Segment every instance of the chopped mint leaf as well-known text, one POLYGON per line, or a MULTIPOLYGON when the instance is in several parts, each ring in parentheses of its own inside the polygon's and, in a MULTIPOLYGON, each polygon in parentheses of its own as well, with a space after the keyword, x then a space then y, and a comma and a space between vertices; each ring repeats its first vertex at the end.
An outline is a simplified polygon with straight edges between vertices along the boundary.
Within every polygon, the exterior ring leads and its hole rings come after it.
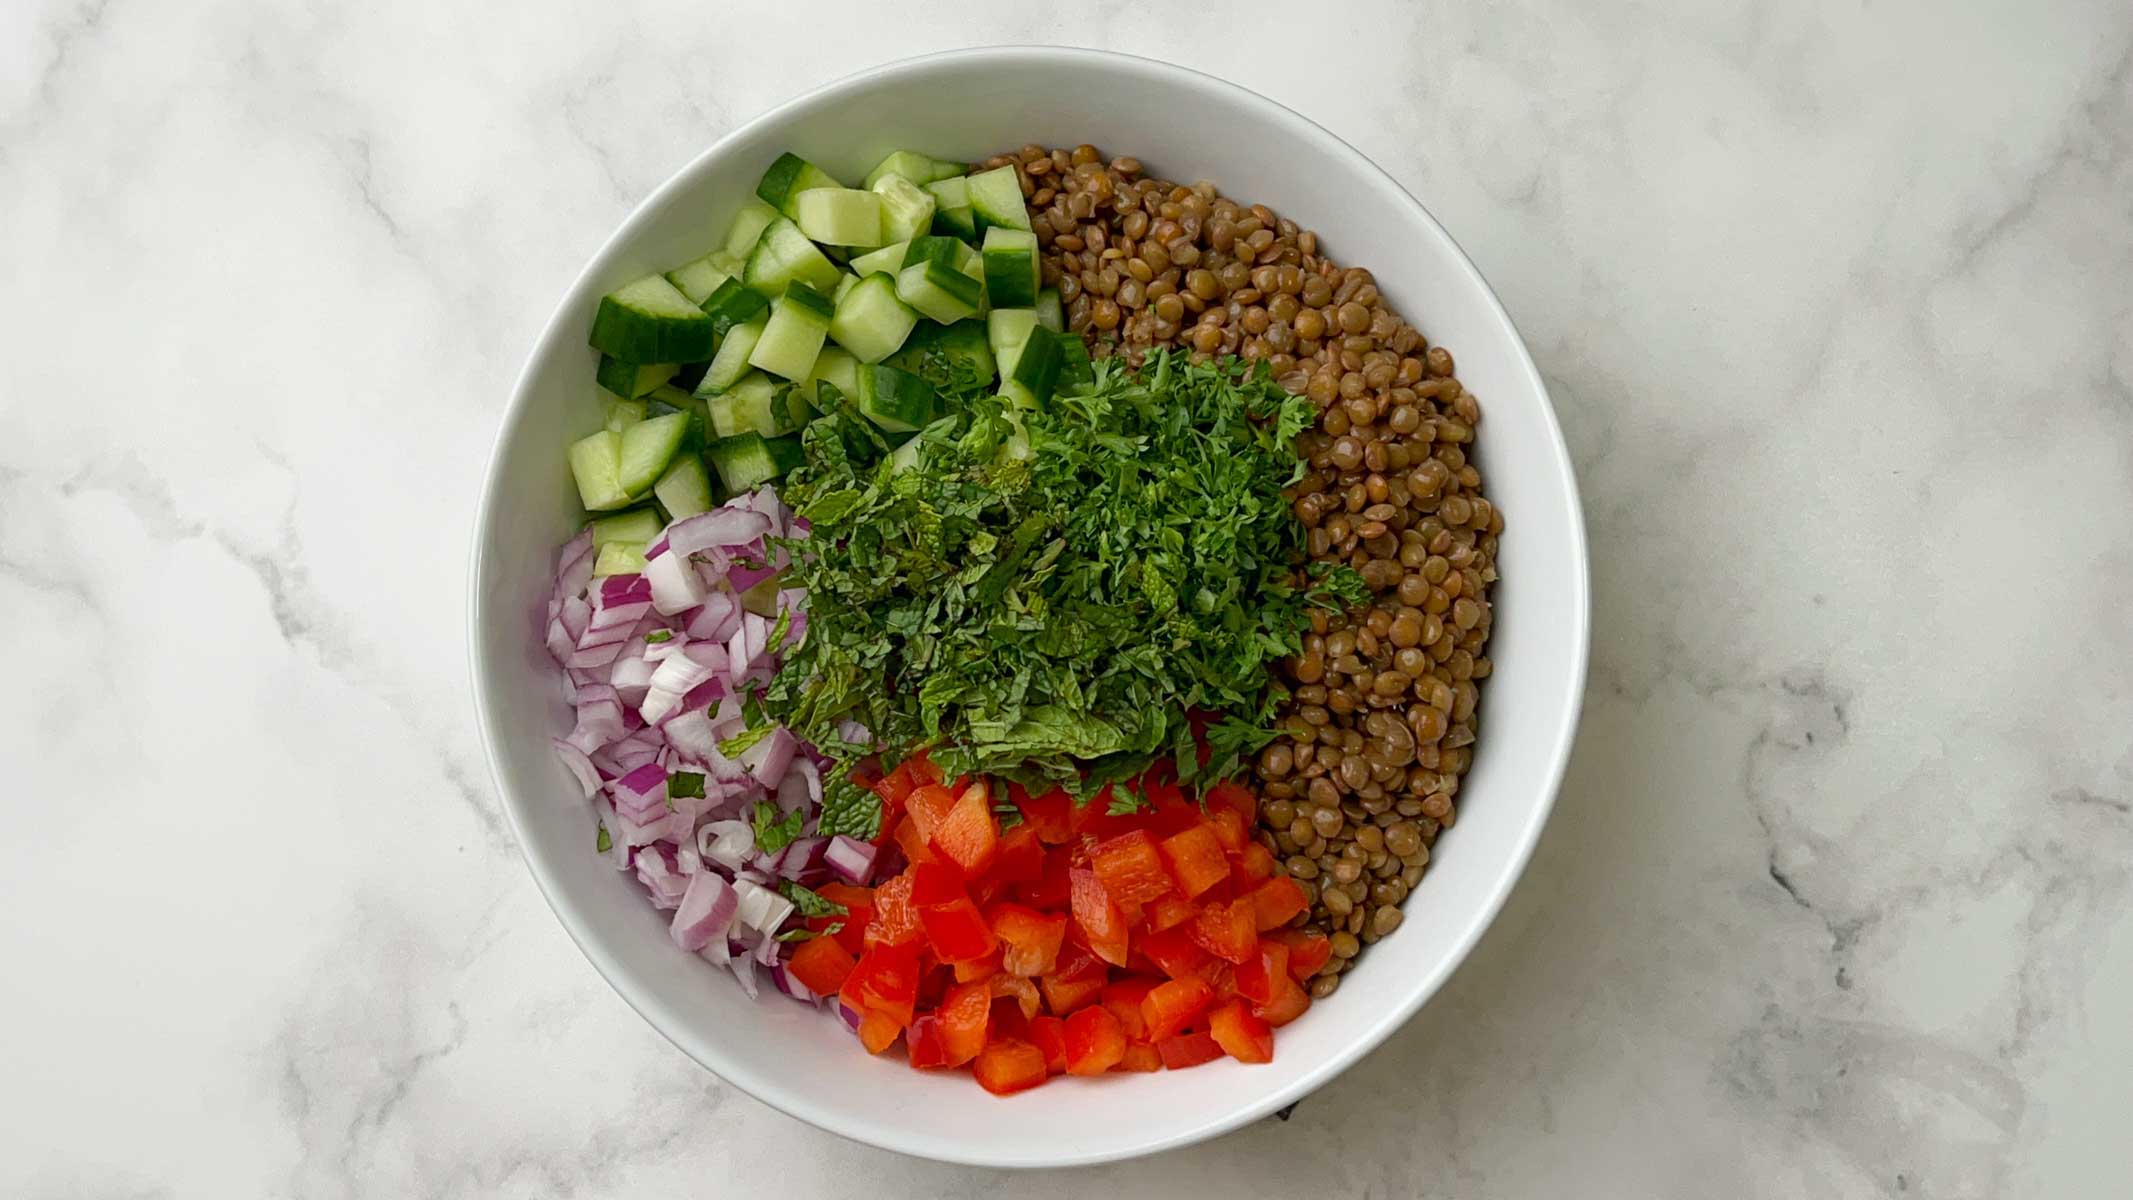
POLYGON ((648 644, 659 644, 671 640, 674 635, 672 631, 661 629, 649 633, 644 637, 648 644))
POLYGON ((1024 817, 1019 807, 1010 800, 994 805, 993 811, 997 818, 1000 831, 1004 832, 1023 823, 1024 817))
POLYGON ((749 728, 738 734, 719 743, 718 750, 723 757, 730 759, 736 757, 768 736, 776 728, 771 723, 749 728))
POLYGON ((827 836, 843 835, 869 842, 880 835, 883 813, 880 798, 872 791, 853 782, 844 771, 833 769, 825 774, 824 792, 818 823, 818 833, 827 836))
POLYGON ((805 818, 801 810, 782 815, 777 806, 769 801, 759 801, 754 811, 752 822, 757 848, 766 853, 774 854, 784 849, 800 836, 805 818))
POLYGON ((611 851, 613 846, 612 836, 603 821, 598 824, 596 843, 596 851, 600 853, 606 853, 611 851))
POLYGON ((701 773, 680 771, 671 773, 668 780, 668 794, 670 798, 703 798, 705 794, 705 776, 701 773))
POLYGON ((843 905, 827 899, 810 889, 796 882, 786 881, 780 884, 780 893, 794 904, 797 911, 804 917, 842 916, 848 914, 848 909, 843 905))
POLYGON ((782 649, 792 627, 792 609, 788 606, 781 608, 777 619, 768 636, 767 645, 767 652, 775 654, 782 649))

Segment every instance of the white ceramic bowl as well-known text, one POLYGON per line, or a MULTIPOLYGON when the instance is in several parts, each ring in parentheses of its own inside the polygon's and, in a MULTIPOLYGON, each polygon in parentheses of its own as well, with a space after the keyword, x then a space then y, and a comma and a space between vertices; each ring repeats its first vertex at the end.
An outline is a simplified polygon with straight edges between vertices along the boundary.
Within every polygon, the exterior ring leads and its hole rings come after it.
POLYGON ((1587 657, 1587 560, 1572 468, 1539 376, 1501 304, 1449 236, 1394 180, 1326 130, 1241 87, 1165 64, 1107 53, 1053 48, 1003 48, 946 53, 872 69, 792 101, 725 137, 649 197, 593 257, 543 333, 516 387, 486 480, 474 551, 470 620, 475 694, 494 776, 535 878, 575 942, 632 1007, 696 1061, 769 1104, 819 1127, 885 1148, 940 1160, 999 1166, 1057 1166, 1124 1158, 1188 1144, 1264 1116, 1310 1092, 1379 1044, 1437 990, 1497 912, 1527 859, 1552 803, 1575 728, 1587 657), (713 247, 766 164, 789 148, 847 179, 856 179, 889 150, 906 147, 972 160, 1025 143, 1083 143, 1140 159, 1162 178, 1215 181, 1228 195, 1266 204, 1319 234, 1337 261, 1368 266, 1397 309, 1456 354, 1461 376, 1486 410, 1477 457, 1490 496, 1506 516, 1482 737, 1458 812, 1398 934, 1374 947, 1335 995, 1280 1032, 1275 1062, 1257 1067, 1222 1061, 1189 1071, 1093 1080, 1066 1078, 1010 1100, 988 1096, 966 1074, 914 1073, 895 1055, 869 1059, 833 1017, 771 994, 751 1003, 724 972, 676 949, 634 880, 595 858, 590 813, 547 744, 571 723, 536 628, 557 549, 582 519, 563 459, 566 445, 595 426, 589 321, 601 293, 713 247))

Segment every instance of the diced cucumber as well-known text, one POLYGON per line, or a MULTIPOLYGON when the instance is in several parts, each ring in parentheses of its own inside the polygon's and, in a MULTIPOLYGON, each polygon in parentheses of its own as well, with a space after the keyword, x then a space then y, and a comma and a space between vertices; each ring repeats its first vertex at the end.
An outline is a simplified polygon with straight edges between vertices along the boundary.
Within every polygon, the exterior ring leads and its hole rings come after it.
POLYGON ((840 396, 847 398, 856 396, 859 361, 841 347, 829 344, 822 350, 808 379, 795 386, 815 409, 826 410, 831 406, 820 396, 819 385, 825 383, 832 384, 840 396))
POLYGON ((677 455, 667 470, 654 485, 653 494, 672 519, 678 519, 710 511, 715 506, 708 470, 699 454, 685 452, 677 455))
POLYGON ((688 431, 689 417, 684 412, 646 419, 622 432, 619 454, 618 480, 623 489, 633 496, 647 491, 665 471, 679 450, 688 431))
POLYGON ((612 516, 593 519, 590 523, 594 546, 599 547, 615 542, 647 544, 658 536, 665 524, 651 508, 638 508, 616 514, 612 516))
POLYGON ((884 207, 882 195, 872 191, 823 187, 799 193, 794 199, 795 223, 812 241, 846 247, 878 247, 889 239, 884 237, 884 207))
POLYGON ((722 338, 735 326, 756 319, 766 313, 769 302, 764 295, 748 287, 737 278, 731 278, 722 284, 702 302, 702 308, 712 319, 718 335, 722 338))
POLYGON ((724 252, 738 260, 745 261, 767 227, 780 217, 778 210, 760 200, 749 200, 737 213, 729 229, 723 248, 724 252))
POLYGON ((968 196, 979 228, 1002 227, 1018 230, 1030 230, 1032 226, 1015 168, 1011 166, 1002 166, 967 177, 968 196))
POLYGON ((882 429, 895 433, 914 433, 940 416, 938 396, 931 386, 915 375, 890 366, 875 364, 860 367, 858 374, 858 393, 855 402, 860 411, 882 429))
POLYGON ((1030 408, 1041 408, 1047 405, 1055 393, 1062 359, 1060 344, 1061 336, 1033 324, 1026 342, 1022 346, 1011 371, 1003 370, 1001 394, 1012 402, 1030 408))
POLYGON ((982 261, 988 299, 995 306, 1025 306, 1035 304, 1039 279, 1038 243, 1034 232, 995 226, 986 231, 983 242, 982 261))
POLYGON ((796 281, 804 282, 825 293, 835 288, 839 269, 791 220, 780 218, 766 228, 747 262, 743 277, 748 286, 767 297, 781 296, 789 284, 796 281))
POLYGON ((600 547, 596 556, 593 574, 597 577, 617 575, 640 574, 646 569, 645 543, 612 542, 600 547))
POLYGON ((833 306, 841 302, 844 298, 858 283, 858 276, 849 274, 841 277, 837 286, 831 297, 833 306))
POLYGON ((675 375, 668 381, 668 385, 686 392, 692 392, 700 383, 709 366, 708 360, 692 364, 680 364, 675 375))
POLYGON ((1058 290, 1046 287, 1038 292, 1035 303, 1039 324, 1055 333, 1065 333, 1065 324, 1063 307, 1058 290))
POLYGON ((705 452, 705 456, 728 492, 736 494, 752 491, 805 461, 797 436, 767 439, 758 434, 750 433, 714 442, 705 452))
POLYGON ((940 179, 963 175, 965 169, 963 164, 947 160, 936 159, 916 151, 900 150, 887 156, 869 173, 863 185, 871 190, 884 177, 893 175, 901 177, 916 185, 922 185, 940 179))
POLYGON ((738 268, 728 269, 734 260, 722 250, 715 250, 703 256, 666 273, 665 277, 693 303, 700 305, 724 282, 738 273, 738 268))
POLYGON ((828 332, 830 337, 862 363, 877 363, 901 347, 919 320, 917 314, 898 298, 896 281, 889 275, 871 274, 854 284, 848 293, 839 298, 828 332))
POLYGON ((1039 326, 1038 314, 1032 308, 996 308, 986 316, 987 342, 997 362, 999 371, 1003 379, 1011 377, 1024 346, 1028 342, 1032 330, 1039 326))
POLYGON ((616 510, 630 504, 631 492, 620 483, 620 459, 622 435, 612 430, 600 430, 574 443, 566 455, 584 507, 592 511, 616 510))
POLYGON ((923 438, 913 437, 895 448, 888 457, 891 473, 901 473, 912 469, 920 464, 925 442, 923 438))
POLYGON ((798 213, 794 202, 797 196, 808 190, 823 188, 842 188, 840 182, 808 161, 788 151, 780 155, 766 171, 757 185, 756 196, 788 217, 796 218, 798 213))
POLYGON ((928 232, 937 203, 933 195, 904 177, 891 175, 870 186, 871 190, 880 196, 882 211, 882 243, 890 243, 907 240, 928 232))
POLYGON ((897 278, 897 294, 907 305, 943 324, 948 324, 976 314, 984 299, 982 283, 957 267, 961 252, 969 252, 969 248, 951 237, 927 237, 914 240, 897 278))
POLYGON ((1085 340, 1078 334, 1054 332, 1060 350, 1061 358, 1055 394, 1094 383, 1093 363, 1085 340))
POLYGON ((601 398, 603 421, 603 428, 617 433, 644 420, 647 414, 647 403, 642 400, 625 400, 619 397, 603 394, 601 398))
POLYGON ((682 447, 685 452, 698 449, 711 438, 707 401, 677 387, 663 386, 646 397, 647 416, 661 416, 676 412, 686 413, 689 418, 689 432, 682 447))
POLYGON ((674 363, 704 360, 711 355, 714 333, 709 317, 661 275, 649 275, 601 297, 590 335, 591 344, 604 353, 628 363, 674 363))
POLYGON ((977 236, 976 218, 971 205, 967 177, 957 176, 928 183, 925 188, 936 198, 936 210, 933 223, 933 232, 968 239, 977 236))
POLYGON ((973 320, 948 325, 926 322, 913 332, 904 349, 890 360, 891 364, 913 372, 919 370, 925 349, 935 348, 943 355, 966 362, 977 379, 989 381, 996 375, 995 359, 989 347, 985 323, 973 320))
POLYGON ((910 240, 904 240, 883 247, 852 259, 848 265, 854 274, 860 276, 878 273, 893 275, 903 266, 910 244, 910 240))
POLYGON ((677 364, 654 364, 646 365, 630 364, 603 353, 596 369, 596 382, 606 391, 626 399, 632 399, 642 396, 669 380, 679 369, 677 364))
POLYGON ((775 380, 761 372, 752 371, 729 390, 709 400, 709 419, 714 438, 723 439, 751 432, 770 437, 796 432, 814 415, 806 399, 794 385, 775 380))
POLYGON ((795 282, 772 306, 769 321, 748 359, 750 365, 790 380, 804 379, 810 373, 828 332, 835 310, 831 300, 804 284, 795 282))
POLYGON ((699 396, 710 396, 726 391, 748 373, 750 358, 767 325, 768 317, 763 317, 735 326, 729 330, 695 392, 699 396))

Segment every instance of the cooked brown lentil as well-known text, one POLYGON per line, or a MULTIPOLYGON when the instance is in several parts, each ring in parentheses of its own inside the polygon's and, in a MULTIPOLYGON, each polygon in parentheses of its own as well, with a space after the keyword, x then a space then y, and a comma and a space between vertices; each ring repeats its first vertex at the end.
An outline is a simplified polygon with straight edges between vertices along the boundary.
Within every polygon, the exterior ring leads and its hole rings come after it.
POLYGON ((1373 599, 1348 614, 1315 613, 1302 650, 1279 669, 1291 695, 1282 722, 1287 734, 1264 748, 1254 763, 1262 798, 1258 839, 1313 900, 1296 924, 1329 936, 1334 954, 1309 986, 1313 997, 1329 996, 1365 946, 1396 931, 1440 832, 1455 822, 1454 798, 1472 759, 1478 687, 1492 669, 1486 652, 1502 515, 1485 497, 1469 455, 1481 409, 1457 379, 1454 358, 1391 310, 1367 269, 1341 267, 1320 253, 1317 236, 1261 205, 1239 205, 1203 180, 1188 186, 1150 177, 1136 158, 1109 159, 1087 144, 1064 151, 1031 145, 983 164, 1015 164, 1038 238, 1044 283, 1059 289, 1069 325, 1097 356, 1123 355, 1134 366, 1157 345, 1265 362, 1281 385, 1319 405, 1319 426, 1298 438, 1307 471, 1288 494, 1313 560, 1347 563, 1368 583, 1373 599))

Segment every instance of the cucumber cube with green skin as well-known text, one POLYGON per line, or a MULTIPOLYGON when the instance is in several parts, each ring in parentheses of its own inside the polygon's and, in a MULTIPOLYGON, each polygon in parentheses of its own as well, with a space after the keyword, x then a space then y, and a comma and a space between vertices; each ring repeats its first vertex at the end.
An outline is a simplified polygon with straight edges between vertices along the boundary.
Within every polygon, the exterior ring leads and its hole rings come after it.
POLYGON ((709 417, 713 440, 732 437, 751 432, 767 436, 779 436, 799 430, 813 415, 808 402, 797 386, 776 380, 759 371, 752 371, 732 388, 709 401, 709 417))
POLYGON ((839 300, 828 331, 830 337, 862 363, 877 363, 900 348, 918 322, 918 314, 898 297, 896 282, 890 275, 872 274, 859 281, 839 300))
POLYGON ((612 542, 598 548, 593 574, 597 577, 618 575, 641 574, 646 568, 645 543, 612 542))
POLYGON ((871 274, 886 274, 892 276, 903 266, 909 248, 910 240, 896 242, 852 259, 848 265, 853 274, 862 277, 871 274))
POLYGON ((1015 167, 1003 166, 968 176, 968 196, 980 229, 999 227, 1020 230, 1031 230, 1032 226, 1015 167))
POLYGON ((766 228, 745 265, 743 279, 748 286, 767 297, 781 296, 790 283, 803 282, 825 294, 834 289, 841 270, 790 220, 781 218, 766 228))
POLYGON ((593 520, 589 523, 595 548, 615 542, 646 544, 655 539, 665 525, 656 512, 648 508, 638 508, 593 520))
POLYGON ((1040 409, 1047 405, 1055 393, 1061 364, 1060 336, 1035 325, 1019 353, 1011 371, 1003 370, 1001 394, 1012 403, 1028 408, 1040 409))
POLYGON ((602 395, 603 428, 617 433, 644 420, 647 415, 647 403, 642 400, 627 400, 611 395, 602 395))
POLYGON ((566 455, 584 507, 591 511, 619 510, 629 505, 632 493, 620 482, 621 433, 603 429, 573 443, 566 455))
POLYGON ((710 318, 661 275, 649 275, 601 297, 589 339, 596 349, 626 363, 675 363, 697 361, 710 357, 715 336, 710 318))
POLYGON ((892 433, 914 433, 940 416, 938 396, 933 388, 917 376, 890 366, 875 364, 860 367, 858 374, 858 393, 855 402, 860 411, 877 426, 892 433))
POLYGON ((697 396, 708 397, 726 391, 748 373, 750 358, 768 323, 766 316, 732 327, 725 336, 695 392, 697 396))
POLYGON ((916 372, 922 367, 925 350, 930 348, 949 358, 963 361, 978 380, 989 381, 996 376, 995 358, 989 346, 985 323, 973 320, 944 325, 928 321, 915 329, 904 348, 887 361, 903 369, 916 372))
POLYGON ((633 399, 643 396, 673 377, 680 369, 679 364, 657 364, 643 365, 633 364, 602 354, 596 369, 596 382, 606 391, 625 399, 633 399))
POLYGON ((751 366, 791 380, 805 379, 809 374, 826 338, 835 310, 831 301, 803 283, 794 283, 772 306, 770 320, 748 359, 751 366))
POLYGON ((697 453, 680 453, 653 487, 654 496, 673 520, 710 511, 715 504, 708 472, 702 459, 697 453))
POLYGON ((795 222, 801 231, 815 242, 844 247, 877 247, 894 238, 884 238, 884 198, 876 192, 839 188, 818 188, 800 193, 794 198, 795 222))
POLYGON ((1060 350, 1061 359, 1055 394, 1066 392, 1095 383, 1093 364, 1085 340, 1078 334, 1053 332, 1060 350))
POLYGON ((967 177, 958 176, 935 181, 926 185, 926 190, 935 196, 936 209, 932 228, 935 233, 969 239, 977 236, 978 227, 971 204, 967 177))
POLYGON ((983 272, 989 301, 996 306, 1033 306, 1037 296, 1039 277, 1038 243, 1034 232, 996 226, 987 230, 984 236, 982 255, 983 272))
POLYGON ((882 208, 882 239, 884 243, 906 241, 929 231, 937 202, 934 195, 902 176, 891 175, 870 186, 871 190, 880 196, 882 208))
POLYGON ((683 453, 699 450, 711 437, 707 401, 677 387, 663 386, 646 397, 647 416, 661 416, 676 412, 685 413, 689 418, 689 431, 683 443, 683 453))
POLYGON ((724 252, 736 259, 744 262, 757 243, 763 231, 780 217, 779 210, 760 200, 751 200, 745 204, 736 215, 729 229, 723 248, 724 252))
POLYGON ((648 418, 620 433, 618 483, 631 496, 648 491, 667 468, 679 450, 688 431, 689 417, 684 413, 675 413, 664 416, 648 418))
POLYGON ((899 150, 885 157, 865 178, 864 186, 872 190, 883 177, 898 176, 915 185, 921 185, 937 180, 963 174, 964 165, 958 162, 936 159, 916 151, 899 150))
POLYGON ((844 298, 858 283, 858 275, 845 275, 840 280, 836 289, 831 298, 833 306, 837 303, 841 303, 844 298))
POLYGON ((1035 307, 1040 324, 1055 333, 1065 333, 1063 305, 1059 293, 1056 289, 1046 288, 1039 291, 1036 298, 1035 307))
POLYGON ((832 386, 840 397, 849 398, 856 395, 859 362, 853 355, 838 345, 825 346, 807 380, 795 385, 814 409, 826 411, 833 405, 820 395, 820 385, 826 383, 832 386))
POLYGON ((1037 312, 1030 308, 996 308, 987 315, 985 323, 987 342, 998 365, 998 369, 1003 379, 1013 376, 1016 363, 1033 330, 1040 326, 1037 312))
POLYGON ((714 442, 705 452, 705 456, 728 492, 734 494, 749 492, 778 478, 805 460, 798 438, 790 436, 767 440, 758 434, 751 433, 714 442))
POLYGON ((727 269, 734 260, 722 250, 715 250, 697 259, 667 272, 665 278, 693 303, 700 305, 723 282, 738 273, 738 269, 727 269))
POLYGON ((792 153, 787 152, 780 155, 765 172, 756 189, 756 196, 789 218, 797 217, 796 197, 809 190, 823 188, 842 188, 842 184, 820 168, 792 153))
POLYGON ((722 338, 735 326, 758 318, 767 312, 769 301, 764 295, 748 287, 737 277, 728 279, 702 301, 701 307, 712 319, 717 335, 722 338))
POLYGON ((944 324, 952 323, 976 315, 985 298, 982 284, 940 259, 904 267, 898 274, 896 288, 898 298, 920 313, 944 324))

